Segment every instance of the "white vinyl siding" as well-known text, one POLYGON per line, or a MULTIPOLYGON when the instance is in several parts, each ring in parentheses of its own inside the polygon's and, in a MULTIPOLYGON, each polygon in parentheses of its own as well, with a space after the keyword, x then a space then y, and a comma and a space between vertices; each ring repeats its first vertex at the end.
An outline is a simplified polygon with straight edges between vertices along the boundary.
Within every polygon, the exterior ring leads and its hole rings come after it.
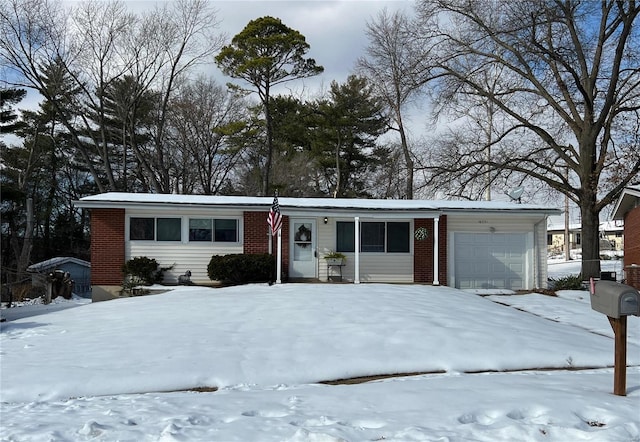
MULTIPOLYGON (((374 252, 360 253, 360 282, 414 283, 414 266, 413 243, 411 233, 413 229, 413 220, 406 220, 409 224, 409 237, 410 253, 394 253, 374 252)), ((322 257, 330 251, 335 251, 336 245, 336 221, 354 222, 353 218, 344 218, 329 218, 328 223, 324 224, 322 218, 318 218, 318 254, 319 258, 318 263, 319 267, 318 272, 319 280, 327 281, 328 271, 326 262, 322 257)), ((344 253, 347 257, 346 264, 342 269, 343 281, 353 281, 355 277, 355 253, 344 253)), ((337 268, 331 268, 331 275, 337 275, 337 268)), ((374 221, 368 219, 361 219, 361 222, 374 221)), ((405 220, 388 220, 396 222, 405 220)), ((386 221, 376 219, 375 221, 386 221)))
POLYGON ((133 217, 166 218, 181 218, 181 241, 147 241, 125 240, 125 261, 137 257, 144 256, 155 259, 162 267, 174 267, 170 270, 165 272, 164 283, 177 283, 178 276, 184 274, 188 269, 192 274, 190 279, 196 283, 207 284, 212 282, 207 275, 207 267, 213 255, 222 255, 243 253, 243 242, 242 238, 243 222, 243 213, 239 211, 223 211, 219 210, 205 211, 181 209, 180 216, 176 216, 175 212, 127 210, 125 226, 125 238, 129 239, 129 219, 133 217), (238 242, 189 241, 189 219, 228 219, 238 219, 238 242))
POLYGON ((507 217, 481 215, 476 217, 462 216, 449 216, 447 222, 449 248, 448 265, 448 285, 459 288, 480 289, 486 288, 529 289, 536 287, 543 287, 546 276, 541 274, 544 264, 541 252, 535 253, 535 249, 546 251, 546 221, 541 217, 507 217))

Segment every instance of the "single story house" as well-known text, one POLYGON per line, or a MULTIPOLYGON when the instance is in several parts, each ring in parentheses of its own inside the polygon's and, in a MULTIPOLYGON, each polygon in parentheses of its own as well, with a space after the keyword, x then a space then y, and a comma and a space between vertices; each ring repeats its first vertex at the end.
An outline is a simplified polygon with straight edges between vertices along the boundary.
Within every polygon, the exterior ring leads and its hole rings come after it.
POLYGON ((73 292, 79 296, 88 297, 91 291, 91 263, 81 259, 73 257, 56 257, 30 265, 26 270, 33 274, 32 280, 34 285, 45 287, 48 273, 58 270, 69 273, 71 278, 74 282, 73 287, 73 292))
MULTIPOLYGON (((369 282, 441 284, 464 289, 529 289, 547 286, 547 216, 561 214, 558 209, 541 206, 491 201, 454 201, 294 198, 280 197, 279 201, 283 220, 281 238, 281 267, 283 280, 312 280, 327 281, 332 273, 339 270, 344 280, 356 283, 369 282), (342 252, 347 256, 346 264, 339 269, 331 268, 322 257, 333 251, 342 252)), ((210 283, 206 269, 212 255, 276 252, 277 248, 269 232, 267 217, 274 198, 262 197, 122 193, 105 193, 83 198, 75 203, 79 207, 91 210, 91 251, 93 299, 106 299, 115 296, 122 283, 121 264, 132 258, 142 256, 155 259, 163 266, 175 266, 165 276, 165 283, 175 283, 180 275, 190 271, 194 283, 210 283)))
MULTIPOLYGON (((600 251, 622 251, 624 246, 624 224, 622 220, 616 220, 614 221, 604 221, 599 224, 600 240, 600 251)), ((565 250, 565 224, 550 224, 547 228, 547 239, 548 249, 550 254, 562 254, 565 250)), ((573 223, 568 225, 569 243, 569 250, 581 250, 582 246, 582 233, 581 235, 582 225, 579 223, 573 223)))
POLYGON ((640 290, 640 186, 629 186, 623 190, 614 208, 612 215, 612 220, 622 220, 624 223, 624 256, 623 260, 624 264, 626 283, 640 290))

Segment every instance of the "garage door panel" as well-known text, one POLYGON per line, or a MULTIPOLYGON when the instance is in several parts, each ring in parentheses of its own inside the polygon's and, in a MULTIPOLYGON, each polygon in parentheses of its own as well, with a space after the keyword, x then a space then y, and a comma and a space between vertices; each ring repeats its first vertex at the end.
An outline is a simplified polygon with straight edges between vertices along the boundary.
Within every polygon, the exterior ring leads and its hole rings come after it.
POLYGON ((491 233, 456 233, 454 239, 454 263, 456 287, 472 289, 508 289, 517 290, 525 287, 527 247, 526 233, 495 234, 491 233))

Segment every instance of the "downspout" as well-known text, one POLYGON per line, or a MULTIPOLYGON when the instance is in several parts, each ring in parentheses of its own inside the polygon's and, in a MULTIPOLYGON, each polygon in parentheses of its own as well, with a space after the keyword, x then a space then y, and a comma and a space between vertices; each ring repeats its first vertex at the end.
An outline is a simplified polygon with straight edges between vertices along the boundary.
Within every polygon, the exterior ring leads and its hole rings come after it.
POLYGON ((439 216, 434 218, 434 230, 433 234, 434 240, 434 249, 433 253, 434 265, 434 274, 433 285, 440 285, 439 280, 439 275, 438 277, 439 271, 439 216))
POLYGON ((355 238, 355 245, 354 249, 355 253, 354 261, 355 271, 354 280, 354 284, 359 284, 360 282, 360 226, 359 221, 360 219, 357 215, 354 219, 355 232, 354 236, 355 238))

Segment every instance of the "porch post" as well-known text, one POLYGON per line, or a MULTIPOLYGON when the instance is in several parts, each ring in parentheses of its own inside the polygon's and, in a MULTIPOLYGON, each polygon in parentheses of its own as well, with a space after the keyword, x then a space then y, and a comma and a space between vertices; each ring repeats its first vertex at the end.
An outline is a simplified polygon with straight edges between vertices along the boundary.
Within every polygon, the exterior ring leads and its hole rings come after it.
POLYGON ((359 220, 360 218, 356 216, 354 220, 355 232, 355 245, 354 249, 355 253, 354 264, 355 267, 354 284, 359 284, 360 282, 359 262, 360 258, 360 227, 359 220))
POLYGON ((279 229, 277 235, 277 246, 276 269, 276 284, 280 284, 281 282, 282 262, 282 234, 281 229, 279 229))
POLYGON ((433 285, 439 285, 439 275, 438 277, 439 271, 439 217, 435 217, 434 220, 434 232, 433 230, 434 244, 433 259, 434 263, 433 266, 434 270, 434 274, 433 285))

